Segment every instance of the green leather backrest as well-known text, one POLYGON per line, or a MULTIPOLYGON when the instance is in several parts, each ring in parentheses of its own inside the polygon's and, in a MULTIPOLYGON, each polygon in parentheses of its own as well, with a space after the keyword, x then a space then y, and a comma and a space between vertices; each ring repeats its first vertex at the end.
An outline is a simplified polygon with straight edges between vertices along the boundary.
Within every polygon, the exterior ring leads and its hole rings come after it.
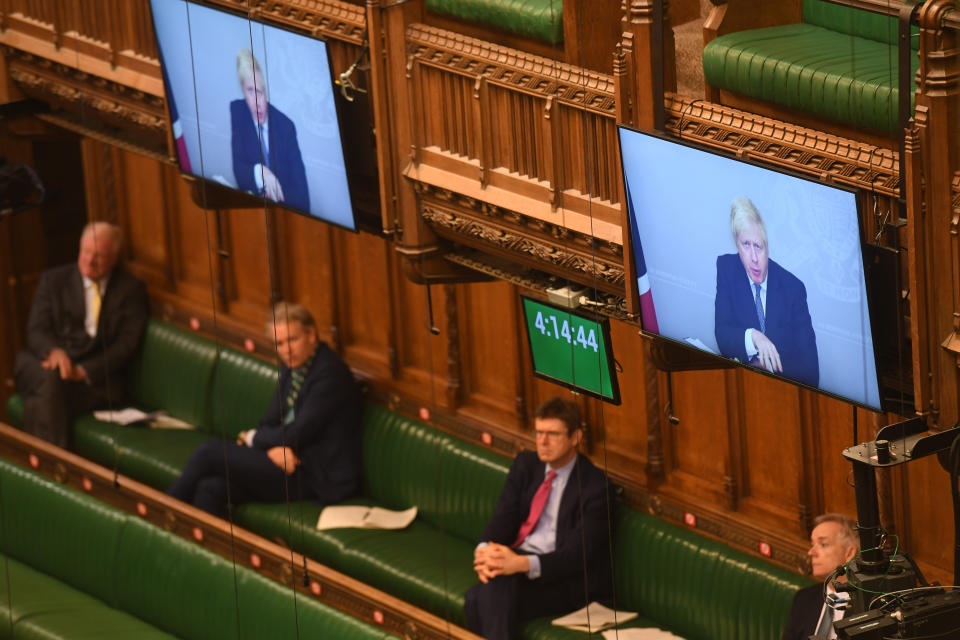
POLYGON ((174 416, 205 429, 207 420, 207 401, 212 373, 217 354, 217 346, 213 342, 156 319, 149 319, 142 346, 131 369, 131 394, 135 402, 147 410, 164 409, 174 416))
POLYGON ((262 576, 198 545, 131 516, 119 545, 117 581, 120 606, 134 615, 181 638, 201 640, 223 640, 302 637, 307 638, 367 639, 383 637, 383 633, 370 625, 342 614, 308 597, 299 594, 295 601, 292 589, 262 576))
POLYGON ((766 640, 779 637, 786 622, 795 592, 810 582, 790 572, 642 512, 625 508, 620 510, 614 537, 614 567, 618 607, 655 619, 688 640, 766 640))
POLYGON ((111 605, 115 603, 114 575, 116 570, 116 549, 127 517, 114 508, 75 490, 52 481, 5 459, 0 460, 0 553, 17 559, 111 605))
POLYGON ((557 44, 563 42, 563 0, 426 0, 426 6, 429 11, 466 21, 476 23, 557 44))
POLYGON ((491 516, 505 481, 509 463, 508 459, 368 402, 365 407, 363 453, 365 494, 392 508, 418 507, 420 518, 432 525, 468 540, 475 540, 491 516))
POLYGON ((218 437, 223 437, 232 441, 240 431, 256 427, 260 418, 265 412, 277 387, 278 371, 276 367, 251 356, 229 348, 222 348, 215 366, 208 401, 209 419, 207 423, 209 432, 218 437))
MULTIPOLYGON (((804 23, 816 25, 834 31, 848 34, 896 46, 898 40, 898 22, 896 18, 850 7, 834 4, 825 0, 803 0, 802 11, 802 19, 804 23)), ((918 38, 911 38, 911 46, 914 50, 918 48, 918 38)), ((891 64, 897 65, 895 58, 891 64)), ((915 27, 912 32, 917 33, 915 27)))

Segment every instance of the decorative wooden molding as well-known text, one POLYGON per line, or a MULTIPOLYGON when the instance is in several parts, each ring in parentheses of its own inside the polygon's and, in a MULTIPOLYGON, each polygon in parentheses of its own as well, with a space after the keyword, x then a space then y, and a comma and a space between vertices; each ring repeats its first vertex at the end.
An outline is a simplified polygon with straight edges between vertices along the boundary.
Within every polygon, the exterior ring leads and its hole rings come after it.
POLYGON ((415 62, 473 78, 483 76, 487 83, 545 98, 551 97, 558 102, 601 115, 613 117, 615 113, 613 80, 611 76, 555 60, 513 49, 422 24, 411 24, 407 31, 408 53, 415 62))
POLYGON ((741 158, 754 160, 811 176, 825 182, 862 189, 897 198, 899 187, 899 170, 898 153, 890 149, 867 144, 697 99, 666 94, 666 128, 674 136, 733 154, 741 158))
POLYGON ((483 202, 464 197, 457 193, 418 182, 416 186, 420 199, 420 215, 440 235, 466 245, 502 254, 563 277, 575 278, 588 285, 597 284, 599 289, 622 296, 624 281, 622 247, 614 243, 601 241, 586 235, 483 202))
POLYGON ((423 610, 228 522, 185 504, 147 486, 4 424, 0 423, 0 455, 129 513, 134 514, 174 534, 187 539, 266 577, 295 588, 299 596, 314 598, 395 636, 419 640, 440 640, 445 639, 480 640, 475 635, 423 610))
POLYGON ((363 6, 330 0, 207 0, 212 4, 247 13, 253 19, 274 22, 302 31, 315 37, 332 38, 359 45, 366 37, 366 14, 363 6))
POLYGON ((1 50, 6 59, 11 79, 29 96, 71 111, 90 109, 101 119, 120 126, 133 127, 159 136, 166 135, 167 119, 162 98, 85 72, 4 44, 1 50))

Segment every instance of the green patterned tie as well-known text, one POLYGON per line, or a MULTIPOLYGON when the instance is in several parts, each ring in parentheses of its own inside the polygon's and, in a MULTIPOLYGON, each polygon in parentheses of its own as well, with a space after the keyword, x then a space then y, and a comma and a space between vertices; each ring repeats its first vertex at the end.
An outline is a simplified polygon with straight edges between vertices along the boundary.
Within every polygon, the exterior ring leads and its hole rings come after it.
POLYGON ((313 361, 316 349, 303 365, 291 370, 291 381, 289 390, 286 399, 286 405, 287 409, 284 424, 288 424, 293 421, 294 415, 294 406, 298 397, 305 378, 309 371, 313 361))

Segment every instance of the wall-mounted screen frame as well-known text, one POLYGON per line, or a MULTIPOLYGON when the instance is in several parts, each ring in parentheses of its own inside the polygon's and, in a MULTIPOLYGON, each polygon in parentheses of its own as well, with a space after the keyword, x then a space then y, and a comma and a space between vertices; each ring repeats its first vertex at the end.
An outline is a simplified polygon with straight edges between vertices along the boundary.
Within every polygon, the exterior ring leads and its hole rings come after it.
POLYGON ((632 250, 644 332, 689 346, 874 410, 882 410, 864 265, 860 194, 852 189, 830 185, 726 155, 673 138, 619 126, 619 136, 632 250))
POLYGON ((573 311, 527 296, 521 296, 527 339, 535 376, 619 406, 621 401, 610 337, 609 321, 605 318, 573 311))
POLYGON ((356 231, 355 215, 348 182, 339 109, 326 42, 270 24, 251 20, 245 15, 184 0, 150 0, 179 167, 185 173, 275 202, 299 213, 356 231))

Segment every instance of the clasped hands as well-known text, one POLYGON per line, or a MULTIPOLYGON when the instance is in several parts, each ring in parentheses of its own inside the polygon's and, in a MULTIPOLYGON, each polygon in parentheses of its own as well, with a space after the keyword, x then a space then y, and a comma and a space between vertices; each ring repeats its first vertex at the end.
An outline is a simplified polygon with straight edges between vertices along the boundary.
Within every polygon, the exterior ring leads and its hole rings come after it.
POLYGON ((528 572, 530 568, 528 556, 514 552, 509 546, 491 542, 484 546, 476 548, 474 554, 474 569, 480 581, 485 584, 495 577, 502 575, 509 575, 528 572))
POLYGON ((752 339, 754 344, 758 351, 755 357, 758 366, 774 373, 782 373, 783 370, 781 360, 777 349, 773 342, 757 329, 752 329, 752 339))
POLYGON ((87 375, 85 369, 79 365, 75 365, 63 349, 55 348, 48 355, 41 363, 42 367, 47 370, 58 370, 61 380, 75 381, 77 382, 87 380, 87 375))
POLYGON ((284 202, 284 194, 278 178, 269 168, 263 166, 262 170, 263 186, 264 194, 267 198, 277 202, 284 202))
MULTIPOLYGON (((282 446, 275 446, 266 451, 268 458, 288 475, 293 474, 301 462, 290 447, 282 446)), ((252 430, 246 430, 240 432, 237 437, 237 444, 243 446, 250 446, 247 442, 248 436, 252 430)))

